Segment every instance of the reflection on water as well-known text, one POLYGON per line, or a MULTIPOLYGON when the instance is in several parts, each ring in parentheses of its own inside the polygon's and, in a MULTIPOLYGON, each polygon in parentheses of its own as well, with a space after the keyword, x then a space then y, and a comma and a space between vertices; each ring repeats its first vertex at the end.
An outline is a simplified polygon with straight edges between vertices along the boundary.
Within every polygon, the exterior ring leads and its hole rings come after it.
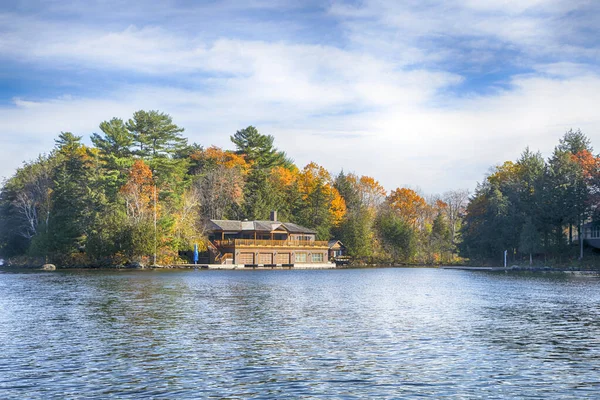
POLYGON ((0 398, 202 398, 301 397, 392 398, 418 396, 470 398, 552 397, 569 398, 594 398, 600 396, 600 281, 594 278, 502 274, 428 269, 367 269, 314 271, 80 271, 45 273, 0 273, 0 398))

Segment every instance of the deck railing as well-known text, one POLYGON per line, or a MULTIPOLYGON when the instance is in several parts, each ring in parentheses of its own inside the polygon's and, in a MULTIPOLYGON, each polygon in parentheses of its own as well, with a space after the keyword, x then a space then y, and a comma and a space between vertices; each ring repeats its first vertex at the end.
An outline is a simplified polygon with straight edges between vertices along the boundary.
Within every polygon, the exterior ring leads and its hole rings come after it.
POLYGON ((220 247, 237 247, 241 246, 264 247, 328 247, 328 241, 295 240, 282 240, 256 239, 227 239, 225 240, 217 240, 213 241, 215 246, 220 247))

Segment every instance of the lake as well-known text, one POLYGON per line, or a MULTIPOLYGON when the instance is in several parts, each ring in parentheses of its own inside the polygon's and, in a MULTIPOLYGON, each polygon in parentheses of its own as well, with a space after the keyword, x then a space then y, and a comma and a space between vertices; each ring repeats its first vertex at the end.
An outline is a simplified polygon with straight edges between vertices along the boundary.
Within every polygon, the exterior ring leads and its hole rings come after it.
POLYGON ((574 277, 561 274, 532 275, 431 269, 397 269, 374 269, 279 271, 114 271, 0 272, 0 399, 93 398, 414 398, 600 398, 600 279, 592 277, 574 277))

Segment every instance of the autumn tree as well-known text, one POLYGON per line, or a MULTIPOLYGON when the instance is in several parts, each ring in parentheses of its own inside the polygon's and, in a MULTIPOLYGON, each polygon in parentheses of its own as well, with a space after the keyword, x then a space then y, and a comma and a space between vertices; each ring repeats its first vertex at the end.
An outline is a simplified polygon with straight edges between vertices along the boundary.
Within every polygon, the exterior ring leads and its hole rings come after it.
POLYGON ((376 255, 378 243, 375 239, 374 224, 378 207, 385 201, 386 191, 374 178, 366 176, 359 177, 354 174, 346 174, 342 172, 335 179, 334 185, 346 203, 347 211, 339 227, 335 232, 336 236, 340 238, 347 248, 350 255, 358 260, 371 261, 376 255))
POLYGON ((392 191, 386 199, 391 209, 395 211, 397 215, 413 228, 420 227, 424 221, 424 215, 427 211, 428 205, 424 198, 417 194, 414 190, 406 188, 399 188, 392 191))
POLYGON ((153 225, 154 213, 159 214, 160 209, 156 200, 158 197, 157 189, 153 180, 151 169, 143 160, 139 159, 134 162, 128 175, 128 179, 125 185, 120 189, 120 193, 125 203, 127 216, 129 222, 124 234, 124 243, 123 250, 132 258, 144 256, 148 256, 153 253, 156 239, 154 236, 155 230, 153 225))
POLYGON ((329 239, 331 234, 331 229, 341 223, 346 211, 346 205, 344 200, 334 186, 330 175, 327 170, 313 162, 307 165, 300 173, 298 179, 298 187, 302 203, 302 208, 297 213, 298 222, 303 225, 313 228, 317 231, 317 236, 322 240, 329 239))
POLYGON ((198 197, 201 215, 209 219, 225 219, 230 218, 234 219, 239 216, 242 204, 246 177, 249 167, 243 156, 213 146, 203 150, 198 150, 190 156, 197 167, 193 185, 194 191, 198 197))
POLYGON ((134 163, 129 173, 127 183, 121 188, 120 192, 125 202, 128 216, 135 224, 139 223, 148 218, 152 215, 153 211, 155 192, 155 186, 152 177, 152 172, 149 166, 142 160, 137 159, 134 163))

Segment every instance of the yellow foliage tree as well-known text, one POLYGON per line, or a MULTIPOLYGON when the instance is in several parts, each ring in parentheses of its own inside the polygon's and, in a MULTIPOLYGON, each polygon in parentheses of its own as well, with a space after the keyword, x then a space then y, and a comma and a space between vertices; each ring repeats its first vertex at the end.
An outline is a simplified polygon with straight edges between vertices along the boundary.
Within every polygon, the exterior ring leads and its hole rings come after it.
POLYGON ((304 206, 302 211, 301 222, 309 226, 316 228, 319 232, 321 237, 328 236, 327 233, 331 226, 338 226, 341 222, 346 212, 346 206, 345 201, 333 184, 330 174, 325 168, 311 161, 298 175, 297 180, 298 190, 304 206))

